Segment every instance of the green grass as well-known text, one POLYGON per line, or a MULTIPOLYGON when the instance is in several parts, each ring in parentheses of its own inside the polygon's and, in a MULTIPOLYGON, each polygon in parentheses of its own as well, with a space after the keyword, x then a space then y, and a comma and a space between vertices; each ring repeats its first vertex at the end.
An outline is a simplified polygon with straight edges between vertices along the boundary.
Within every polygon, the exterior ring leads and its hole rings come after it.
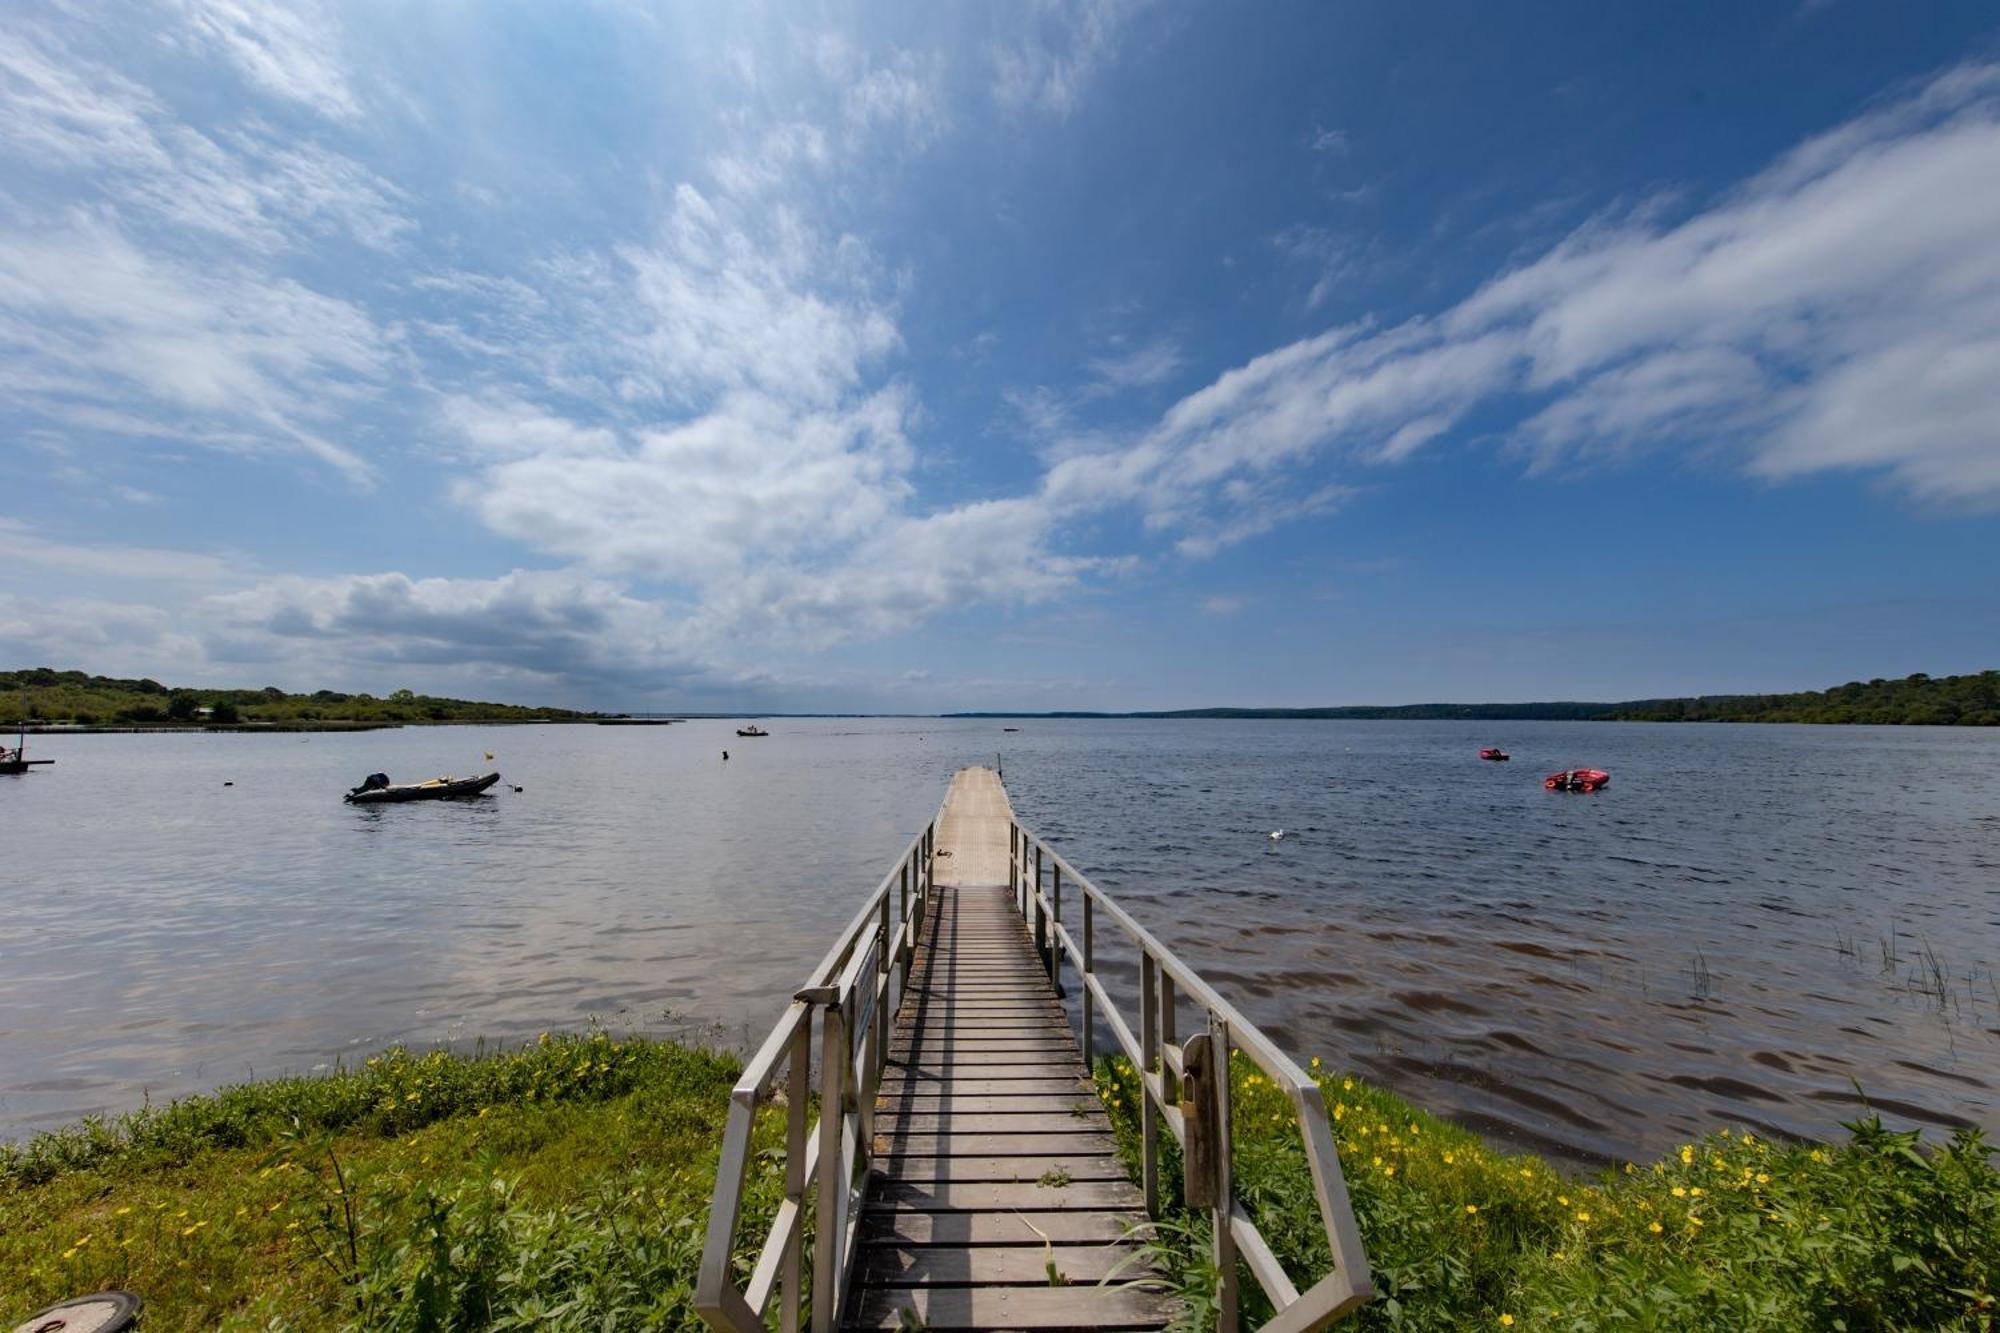
MULTIPOLYGON (((1725 1131, 1685 1146, 1665 1161, 1578 1182, 1536 1158, 1494 1152, 1474 1136, 1350 1078, 1319 1073, 1378 1295, 1353 1322, 1368 1329, 1676 1329, 1779 1330, 1990 1329, 2000 1311, 2000 1179, 1976 1130, 1931 1146, 1865 1118, 1837 1145, 1780 1145, 1725 1131)), ((1302 1288, 1331 1264, 1288 1101, 1245 1063, 1234 1069, 1235 1180, 1262 1233, 1302 1288)), ((1186 1296, 1190 1325, 1212 1325, 1214 1280, 1205 1219, 1178 1208, 1179 1163, 1172 1159, 1161 1175, 1174 1200, 1152 1246, 1186 1296)), ((1128 1162, 1137 1162, 1137 1085, 1128 1065, 1102 1065, 1098 1077, 1128 1162)), ((1265 1312, 1245 1272, 1246 1311, 1265 1312)))
MULTIPOLYGON (((692 1290, 729 1089, 739 1068, 730 1057, 660 1043, 600 1036, 549 1039, 522 1052, 479 1058, 391 1051, 350 1072, 253 1084, 0 1148, 0 1327, 64 1296, 120 1285, 145 1297, 145 1329, 379 1330, 693 1328, 692 1290)), ((775 1124, 764 1125, 761 1156, 753 1163, 744 1231, 757 1236, 778 1199, 783 1154, 775 1124)))
MULTIPOLYGON (((692 1292, 734 1059, 670 1044, 596 1036, 553 1038, 521 1051, 477 1058, 390 1051, 354 1071, 240 1086, 0 1148, 0 1328, 63 1296, 119 1285, 145 1297, 147 1330, 694 1329, 692 1292)), ((1508 1155, 1357 1080, 1326 1075, 1323 1084, 1379 1294, 1353 1321, 1361 1329, 1991 1329, 2000 1270, 2000 1181, 1976 1132, 1928 1146, 1864 1119, 1840 1145, 1780 1145, 1720 1132, 1652 1165, 1579 1182, 1533 1157, 1508 1155)), ((1246 1066, 1235 1069, 1236 1181, 1260 1228, 1295 1278, 1308 1282, 1329 1264, 1288 1103, 1246 1066)), ((1205 1219, 1177 1207, 1178 1162, 1163 1171, 1169 1206, 1150 1243, 1185 1295, 1190 1326, 1213 1323, 1205 1219)), ((777 1203, 784 1161, 775 1112, 760 1127, 742 1234, 759 1237, 777 1203)), ((1137 1156, 1136 1088, 1129 1069, 1107 1063, 1098 1078, 1129 1163, 1137 1156)), ((1247 1327, 1263 1314, 1246 1277, 1247 1327)))

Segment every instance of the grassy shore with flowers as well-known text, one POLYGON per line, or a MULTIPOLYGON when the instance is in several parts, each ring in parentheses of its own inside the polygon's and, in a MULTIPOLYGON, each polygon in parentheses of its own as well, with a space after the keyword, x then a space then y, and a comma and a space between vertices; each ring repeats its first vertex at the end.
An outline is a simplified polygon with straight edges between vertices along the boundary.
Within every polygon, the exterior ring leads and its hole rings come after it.
MULTIPOLYGON (((691 1297, 734 1057, 671 1044, 594 1035, 548 1038, 524 1050, 474 1057, 392 1050, 352 1070, 245 1085, 0 1147, 0 1328, 63 1296, 119 1285, 145 1297, 147 1330, 696 1329, 691 1297)), ((1863 1121, 1838 1145, 1781 1145, 1722 1131, 1659 1162, 1582 1182, 1533 1157, 1503 1154, 1392 1096, 1318 1068, 1380 1295, 1355 1320, 1368 1329, 1990 1329, 2000 1270, 2000 1184, 1977 1133, 1930 1145, 1863 1121)), ((1298 1277, 1327 1266, 1302 1149, 1282 1096, 1247 1067, 1236 1070, 1237 1182, 1267 1238, 1298 1277)), ((1149 1242, 1184 1294, 1189 1326, 1212 1322, 1205 1222, 1172 1206, 1149 1242)), ((771 1116, 751 1170, 743 1235, 759 1236, 779 1198, 783 1144, 771 1116)), ((1128 1068, 1105 1064, 1099 1085, 1129 1156, 1136 1154, 1136 1085, 1128 1068)))
MULTIPOLYGON (((1532 1156, 1496 1152, 1472 1135, 1350 1077, 1332 1075, 1315 1061, 1359 1225, 1371 1257, 1377 1297, 1354 1321, 1363 1329, 1743 1330, 1991 1329, 2000 1318, 2000 1179, 1977 1130, 1930 1144, 1863 1118, 1833 1144, 1778 1144, 1723 1128, 1658 1162, 1579 1180, 1532 1156)), ((1287 1098, 1245 1062, 1233 1069, 1236 1186, 1267 1240, 1295 1278, 1318 1277, 1330 1264, 1305 1158, 1287 1098)), ((1177 1161, 1161 1173, 1172 1200, 1152 1246, 1181 1289, 1192 1324, 1212 1324, 1215 1283, 1206 1220, 1179 1208, 1177 1161)), ((1128 1064, 1115 1060, 1101 1065, 1097 1079, 1130 1166, 1138 1161, 1138 1085, 1128 1064)), ((1245 1272, 1246 1327, 1269 1311, 1245 1272)))
MULTIPOLYGON (((0 1147, 0 1327, 10 1327, 47 1302, 108 1287, 133 1289, 146 1301, 144 1329, 417 1330, 695 1328, 692 1293, 722 1123, 738 1064, 731 1056, 656 1042, 595 1036, 548 1038, 524 1050, 475 1058, 394 1050, 333 1075, 263 1081, 0 1147)), ((751 1171, 748 1212, 767 1217, 778 1199, 780 1162, 772 1157, 751 1171)))

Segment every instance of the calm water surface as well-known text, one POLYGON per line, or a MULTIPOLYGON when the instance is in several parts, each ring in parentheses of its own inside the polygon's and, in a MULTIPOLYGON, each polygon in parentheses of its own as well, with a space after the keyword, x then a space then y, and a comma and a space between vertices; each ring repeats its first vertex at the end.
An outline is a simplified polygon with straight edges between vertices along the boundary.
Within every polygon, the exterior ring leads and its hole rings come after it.
POLYGON ((1857 1111, 1856 1085, 1892 1121, 1935 1129, 2000 1119, 2000 734, 1949 730, 1520 723, 1041 722, 818 720, 775 722, 771 739, 739 742, 728 725, 422 729, 340 735, 50 737, 30 745, 59 764, 0 786, 0 1136, 263 1073, 320 1069, 394 1043, 517 1041, 550 1027, 758 1036, 906 839, 934 811, 952 770, 1000 752, 1018 812, 1292 1050, 1354 1068, 1496 1138, 1586 1162, 1652 1155, 1716 1125, 1823 1136, 1857 1111), (472 802, 355 809, 337 796, 370 770, 404 779, 484 768, 483 751, 523 790, 472 802), (1584 763, 1615 774, 1594 797, 1543 792, 1543 772, 1584 763), (1512 749, 1512 764, 1479 763, 1482 744, 1512 749))

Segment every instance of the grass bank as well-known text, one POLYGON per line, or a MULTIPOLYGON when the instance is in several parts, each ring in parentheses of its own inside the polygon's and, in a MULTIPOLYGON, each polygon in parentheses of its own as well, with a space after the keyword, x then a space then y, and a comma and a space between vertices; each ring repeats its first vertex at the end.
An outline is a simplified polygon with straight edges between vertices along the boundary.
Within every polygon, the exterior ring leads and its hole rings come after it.
MULTIPOLYGON (((1371 1255, 1377 1296, 1353 1324, 1362 1329, 1773 1330, 1991 1329, 2000 1315, 2000 1178, 1977 1131, 1932 1146, 1863 1119, 1841 1143, 1782 1145, 1724 1131, 1685 1146, 1665 1160, 1580 1182, 1535 1157, 1494 1152, 1476 1137, 1348 1077, 1329 1075, 1316 1062, 1360 1228, 1371 1255)), ((1330 1263, 1288 1101, 1250 1066, 1239 1062, 1234 1072, 1237 1186, 1265 1236, 1295 1278, 1317 1277, 1330 1263)), ((1173 1184, 1174 1206, 1160 1225, 1153 1248, 1189 1298, 1191 1323, 1212 1323, 1214 1279, 1206 1221, 1178 1209, 1178 1161, 1162 1173, 1173 1184)), ((1128 1162, 1137 1166, 1138 1084, 1123 1061, 1103 1064, 1097 1076, 1128 1162)), ((1259 1318, 1266 1312, 1245 1275, 1246 1311, 1259 1318)))
MULTIPOLYGON (((352 1071, 251 1084, 0 1148, 0 1328, 51 1300, 112 1285, 145 1297, 147 1330, 695 1329, 692 1289, 734 1060, 665 1043, 600 1036, 550 1038, 526 1050, 479 1058, 391 1051, 352 1071)), ((2000 1181, 1977 1134, 1926 1147, 1864 1121, 1839 1145, 1778 1145, 1720 1132, 1656 1164, 1581 1182, 1532 1157, 1507 1155, 1385 1093, 1331 1074, 1322 1079, 1380 1294, 1353 1326, 1374 1329, 1990 1329, 2000 1271, 2000 1181)), ((1301 1146, 1277 1090, 1237 1069, 1237 1180, 1268 1239, 1296 1276, 1326 1267, 1301 1146)), ((1192 1325, 1208 1319, 1205 1223, 1173 1208, 1152 1242, 1187 1294, 1192 1325)), ((778 1199, 783 1148, 773 1119, 753 1168, 744 1235, 759 1235, 778 1199)), ((1104 1065, 1099 1082, 1129 1157, 1136 1153, 1136 1088, 1128 1069, 1104 1065)))
MULTIPOLYGON (((116 1285, 141 1293, 148 1331, 205 1329, 365 1330, 693 1328, 692 1289, 727 1096, 739 1067, 731 1058, 663 1043, 590 1037, 550 1039, 524 1051, 478 1059, 391 1051, 350 1072, 251 1084, 0 1148, 0 1327, 55 1299, 116 1285)), ((774 1209, 781 1166, 775 1159, 753 1169, 750 1211, 774 1209)))

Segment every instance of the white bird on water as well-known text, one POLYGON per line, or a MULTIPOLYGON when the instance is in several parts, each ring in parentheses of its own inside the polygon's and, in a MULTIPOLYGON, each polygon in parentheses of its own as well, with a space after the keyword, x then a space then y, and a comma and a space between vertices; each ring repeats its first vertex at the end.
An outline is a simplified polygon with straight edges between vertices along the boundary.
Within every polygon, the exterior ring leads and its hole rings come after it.
POLYGON ((1285 830, 1281 829, 1269 833, 1270 840, 1276 841, 1281 840, 1285 835, 1285 830))

